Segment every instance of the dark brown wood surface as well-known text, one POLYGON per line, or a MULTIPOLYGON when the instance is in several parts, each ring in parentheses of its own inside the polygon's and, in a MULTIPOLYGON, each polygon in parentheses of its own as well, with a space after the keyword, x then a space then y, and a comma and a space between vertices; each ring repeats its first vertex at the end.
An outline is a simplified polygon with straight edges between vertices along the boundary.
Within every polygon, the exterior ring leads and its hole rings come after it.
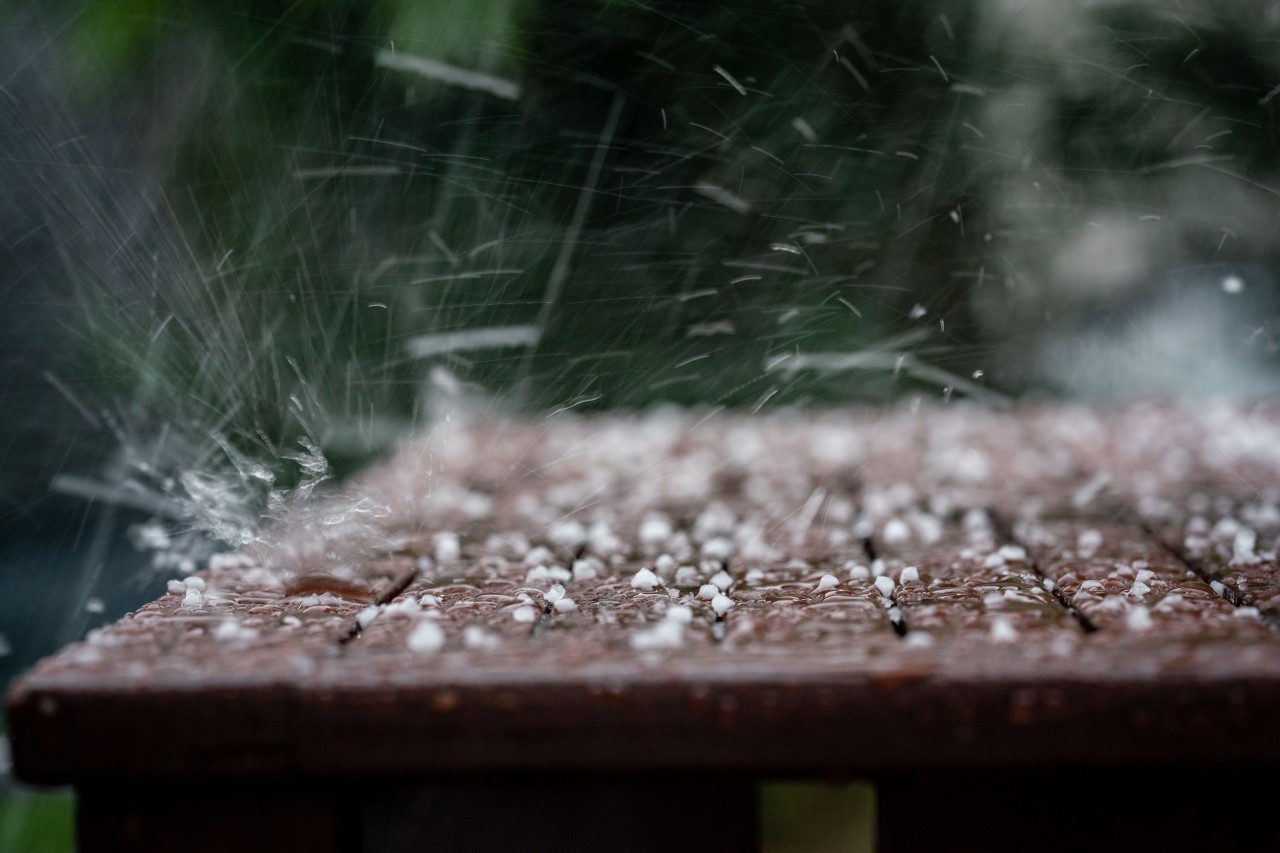
POLYGON ((1280 527, 1280 411, 1271 406, 1147 406, 1109 412, 1060 407, 1003 412, 961 408, 742 417, 666 413, 500 425, 480 420, 448 424, 322 504, 300 506, 261 542, 173 585, 171 593, 44 662, 15 685, 9 698, 15 769, 25 780, 90 784, 108 779, 458 777, 492 774, 868 775, 1052 767, 1264 766, 1280 761, 1280 577, 1275 556, 1280 527), (572 606, 552 603, 559 582, 572 606))

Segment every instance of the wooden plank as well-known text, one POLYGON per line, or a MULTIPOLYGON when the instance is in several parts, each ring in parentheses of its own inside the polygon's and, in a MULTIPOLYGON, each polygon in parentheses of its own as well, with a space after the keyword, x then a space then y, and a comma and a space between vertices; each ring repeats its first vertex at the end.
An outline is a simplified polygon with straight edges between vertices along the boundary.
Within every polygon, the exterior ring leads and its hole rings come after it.
POLYGON ((1280 627, 1280 564, 1276 561, 1280 546, 1280 495, 1271 492, 1238 499, 1224 494, 1212 499, 1202 493, 1190 495, 1171 513, 1153 523, 1153 531, 1186 566, 1209 584, 1214 593, 1239 608, 1256 612, 1274 627, 1280 627))
POLYGON ((1135 636, 1156 636, 1161 643, 1190 638, 1198 640, 1267 638, 1268 630, 1255 614, 1234 608, 1147 531, 1133 524, 1062 522, 1026 524, 1020 531, 1042 570, 1071 604, 1099 629, 1126 631, 1135 636))
MULTIPOLYGON (((1072 620, 1070 611, 1053 595, 1022 546, 999 541, 993 522, 983 510, 970 507, 962 521, 917 527, 916 536, 908 537, 904 519, 896 516, 877 527, 876 549, 885 556, 878 567, 893 584, 882 582, 901 612, 911 645, 938 644, 940 653, 964 659, 972 655, 995 654, 994 648, 1012 646, 1021 650, 1036 649, 1042 654, 1067 655, 1081 638, 1081 627, 1072 620)), ((903 517, 913 518, 913 509, 904 507, 903 517)))
POLYGON ((1232 432, 1226 457, 1214 443, 1212 415, 1143 407, 1114 413, 1052 408, 1013 415, 963 410, 854 419, 843 413, 756 419, 660 415, 443 429, 364 480, 358 498, 311 511, 323 525, 299 523, 240 555, 225 556, 151 605, 44 663, 16 685, 10 699, 17 772, 47 782, 111 777, 531 773, 553 766, 580 773, 871 773, 926 767, 1073 765, 1182 761, 1207 765, 1280 760, 1280 737, 1267 722, 1280 712, 1280 647, 1275 636, 1211 596, 1123 518, 1177 518, 1184 473, 1211 487, 1241 463, 1254 465, 1252 487, 1280 488, 1255 432, 1232 432), (1079 538, 1090 529, 1116 552, 1082 557, 1079 538), (1026 538, 1034 561, 1019 553, 998 523, 1003 516, 1026 538), (894 633, 888 603, 905 612, 906 635, 894 633), (1098 629, 1085 637, 1063 601, 1098 629), (896 582, 888 597, 874 584, 881 569, 896 582), (1130 631, 1137 606, 1145 607, 1151 625, 1130 631), (574 606, 555 606, 556 583, 574 606))

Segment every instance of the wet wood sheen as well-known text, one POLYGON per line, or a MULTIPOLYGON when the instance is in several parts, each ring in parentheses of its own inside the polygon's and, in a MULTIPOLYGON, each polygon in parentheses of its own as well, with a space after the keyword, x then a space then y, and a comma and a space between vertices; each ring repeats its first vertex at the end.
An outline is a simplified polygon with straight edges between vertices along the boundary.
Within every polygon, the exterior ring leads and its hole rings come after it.
MULTIPOLYGON (((81 785, 84 849, 126 849, 122 801, 149 802, 173 779, 226 799, 239 789, 280 792, 280 830, 307 810, 327 817, 305 825, 330 840, 309 849, 418 849, 426 824, 475 823, 478 802, 515 815, 555 778, 568 815, 576 803, 620 826, 637 790, 687 790, 744 826, 753 826, 752 780, 781 777, 880 778, 882 848, 927 850, 939 840, 907 817, 914 805, 1040 793, 1048 816, 1056 796, 1086 796, 1091 773, 1162 792, 1171 769, 1198 776, 1200 790, 1268 790, 1280 752, 1280 570, 1280 409, 1262 406, 1148 406, 1105 412, 1063 407, 1001 412, 962 408, 748 417, 660 414, 513 424, 457 421, 408 448, 321 510, 240 554, 220 557, 194 580, 37 666, 11 689, 9 711, 16 771, 27 780, 81 785)), ((1246 822, 1208 822, 1161 838, 1162 850, 1228 836, 1246 822)), ((985 831, 971 849, 1017 848, 1016 821, 985 831)), ((128 825, 135 841, 165 821, 152 805, 128 825)), ((705 830, 686 809, 666 807, 687 838, 705 830)), ((752 849, 758 835, 723 831, 724 849, 752 849)), ((1131 826, 1112 816, 1114 847, 1135 843, 1131 826)))

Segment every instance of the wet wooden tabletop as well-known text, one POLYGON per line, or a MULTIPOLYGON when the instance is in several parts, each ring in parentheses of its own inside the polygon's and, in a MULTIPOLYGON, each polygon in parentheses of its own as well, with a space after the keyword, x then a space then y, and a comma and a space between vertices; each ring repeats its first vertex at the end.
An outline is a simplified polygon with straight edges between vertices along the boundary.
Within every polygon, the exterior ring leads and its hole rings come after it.
POLYGON ((1280 589, 1280 406, 1142 405, 1114 411, 1053 407, 1000 411, 961 407, 744 416, 673 412, 513 423, 456 418, 325 500, 298 506, 261 541, 170 584, 170 593, 36 666, 10 692, 10 719, 16 772, 33 781, 80 781, 112 777, 624 772, 654 773, 869 774, 923 769, 1276 762, 1280 754, 1280 589))

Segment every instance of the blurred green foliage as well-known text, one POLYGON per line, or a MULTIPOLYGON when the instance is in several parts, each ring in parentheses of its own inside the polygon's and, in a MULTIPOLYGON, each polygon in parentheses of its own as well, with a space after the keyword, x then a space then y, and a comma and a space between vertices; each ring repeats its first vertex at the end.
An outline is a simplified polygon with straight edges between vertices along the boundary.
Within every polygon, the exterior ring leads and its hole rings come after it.
POLYGON ((874 787, 865 782, 840 785, 811 783, 777 783, 763 784, 761 788, 762 848, 767 853, 869 853, 875 849, 876 833, 875 829, 876 799, 874 787))
POLYGON ((0 788, 0 850, 27 853, 70 853, 74 848, 74 797, 70 791, 45 792, 31 791, 7 786, 0 788))
POLYGON ((1270 229, 1277 207, 1276 11, 1258 0, 1225 11, 1199 0, 1172 12, 1154 2, 762 2, 723 4, 565 0, 302 2, 103 0, 69 14, 62 72, 75 99, 130 140, 144 187, 152 182, 157 251, 125 253, 115 285, 88 271, 80 332, 103 385, 158 421, 225 433, 240 448, 276 452, 306 431, 337 459, 362 460, 457 387, 504 407, 549 411, 675 403, 748 407, 893 399, 914 393, 983 395, 988 382, 1009 393, 1053 383, 1024 358, 1045 330, 1143 300, 1174 271, 1276 266, 1270 229), (436 335, 506 327, 514 344, 482 347, 436 335))
MULTIPOLYGON (((460 381, 538 408, 642 406, 655 401, 739 405, 885 397, 911 379, 882 372, 854 377, 770 373, 765 364, 801 349, 848 353, 898 333, 919 293, 906 283, 925 255, 957 264, 964 238, 941 214, 974 190, 960 182, 941 193, 935 181, 955 147, 937 123, 955 99, 927 53, 938 29, 931 4, 867 4, 850 13, 842 3, 712 5, 524 2, 416 4, 97 4, 74 22, 81 92, 98 97, 104 85, 152 155, 188 258, 170 263, 135 328, 121 335, 117 315, 91 314, 87 348, 108 380, 129 382, 143 406, 170 409, 188 395, 194 421, 234 411, 230 426, 284 440, 301 426, 336 436, 347 425, 415 417, 432 366, 443 366, 460 381), (424 364, 408 348, 414 336, 484 327, 538 325, 538 345, 460 353, 424 364), (424 57, 506 77, 521 90, 516 102, 380 65, 379 51, 424 57), (890 244, 888 234, 906 220, 923 224, 890 244), (913 66, 883 74, 884 62, 913 66)), ((942 350, 963 356, 964 317, 957 317, 942 350)), ((960 300, 959 288, 934 287, 934 312, 960 300)), ((948 52, 954 74, 967 70, 948 52)))

